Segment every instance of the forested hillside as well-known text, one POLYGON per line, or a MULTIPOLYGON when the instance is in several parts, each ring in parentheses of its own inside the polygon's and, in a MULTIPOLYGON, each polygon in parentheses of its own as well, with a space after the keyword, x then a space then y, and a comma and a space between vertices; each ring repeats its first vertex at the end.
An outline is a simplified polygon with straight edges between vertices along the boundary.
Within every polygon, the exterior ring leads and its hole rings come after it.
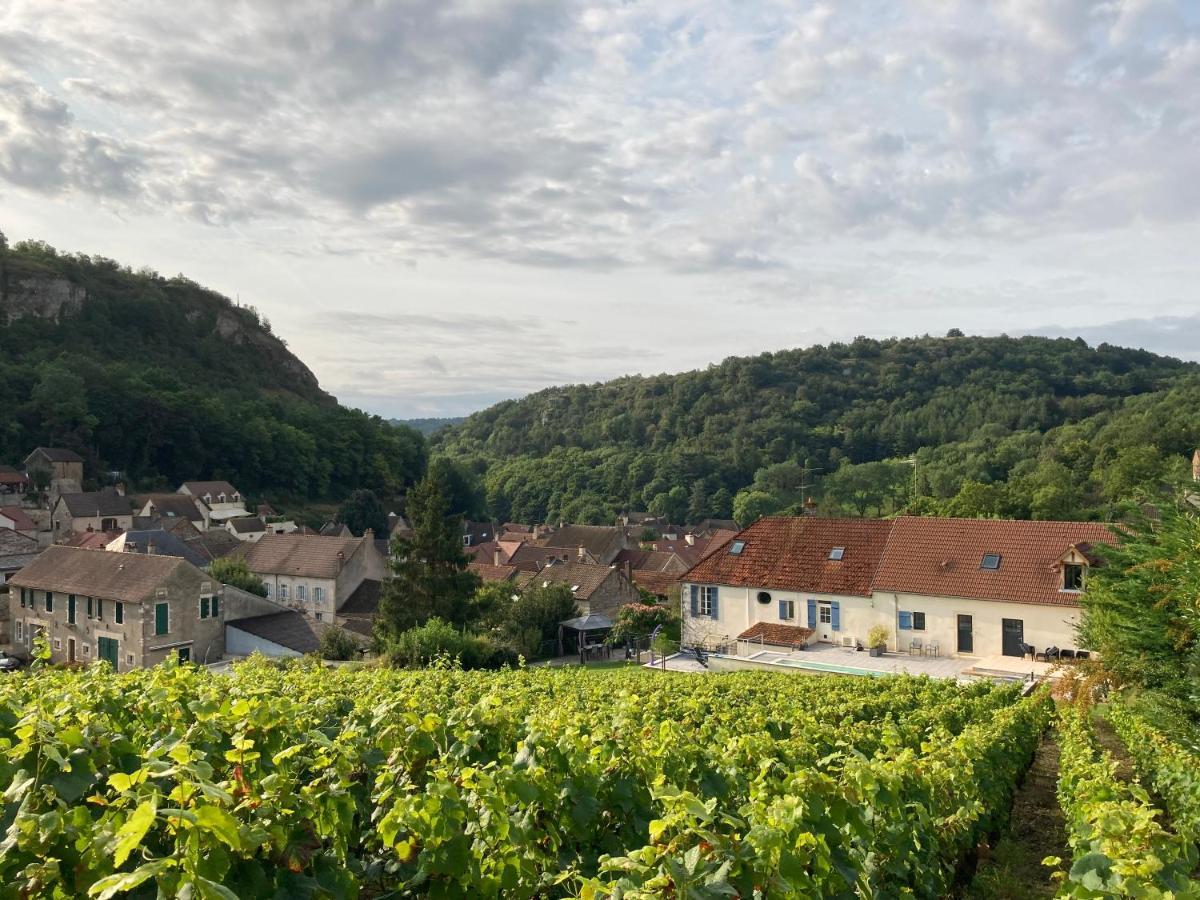
POLYGON ((743 520, 792 508, 812 494, 826 511, 883 515, 904 508, 920 513, 1029 516, 1044 518, 1105 516, 1121 503, 1183 476, 1190 451, 1200 440, 1200 367, 1151 353, 1066 339, 954 337, 852 342, 727 360, 706 370, 551 389, 493 407, 433 436, 434 448, 459 458, 482 475, 490 510, 498 519, 602 521, 621 508, 648 508, 681 521, 732 513, 743 520))
POLYGON ((379 418, 339 406, 252 307, 243 307, 182 277, 166 278, 146 270, 136 272, 104 258, 62 254, 37 241, 6 248, 0 235, 0 398, 5 414, 0 427, 0 462, 15 464, 37 445, 65 446, 83 454, 91 474, 117 469, 137 485, 172 487, 185 478, 227 478, 249 493, 305 500, 338 499, 357 486, 387 495, 402 489, 422 474, 425 461, 424 438, 410 429, 392 427, 379 418))

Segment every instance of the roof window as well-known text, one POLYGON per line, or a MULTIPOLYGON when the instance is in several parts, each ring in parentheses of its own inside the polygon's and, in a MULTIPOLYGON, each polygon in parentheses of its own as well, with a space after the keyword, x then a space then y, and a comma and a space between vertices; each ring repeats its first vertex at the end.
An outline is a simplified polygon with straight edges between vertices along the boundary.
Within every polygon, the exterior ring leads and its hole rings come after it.
POLYGON ((1001 562, 1001 555, 996 553, 985 553, 982 558, 980 568, 990 570, 998 570, 1001 562))
POLYGON ((830 552, 828 557, 830 560, 839 561, 843 559, 845 550, 845 547, 833 547, 830 552))
POLYGON ((740 555, 743 551, 745 547, 745 541, 738 540, 731 543, 729 553, 732 555, 740 555))

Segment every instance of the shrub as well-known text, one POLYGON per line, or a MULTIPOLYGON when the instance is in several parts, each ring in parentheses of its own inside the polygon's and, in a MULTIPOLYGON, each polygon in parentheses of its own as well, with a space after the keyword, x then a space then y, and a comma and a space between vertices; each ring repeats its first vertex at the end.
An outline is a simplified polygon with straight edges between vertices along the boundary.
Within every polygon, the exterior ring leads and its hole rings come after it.
POLYGON ((440 659, 455 660, 462 669, 496 668, 517 662, 517 653, 486 636, 461 632, 440 618, 434 617, 422 624, 402 632, 386 649, 386 657, 391 665, 407 668, 423 668, 440 659))
POLYGON ((319 651, 321 658, 326 660, 343 661, 352 659, 358 654, 359 646, 356 640, 346 631, 339 627, 333 627, 324 631, 321 637, 319 651))
POLYGON ((890 630, 886 627, 882 625, 875 625, 869 630, 867 640, 868 647, 886 646, 890 636, 890 630))

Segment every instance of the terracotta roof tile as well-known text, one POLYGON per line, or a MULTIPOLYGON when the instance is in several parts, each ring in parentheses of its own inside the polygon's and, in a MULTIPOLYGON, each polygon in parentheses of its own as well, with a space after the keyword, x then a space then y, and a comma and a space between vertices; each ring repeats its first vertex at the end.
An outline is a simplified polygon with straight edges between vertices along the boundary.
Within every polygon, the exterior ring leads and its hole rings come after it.
POLYGON ((803 517, 792 518, 772 517, 762 519, 741 532, 726 547, 710 554, 680 579, 691 582, 849 595, 870 596, 873 576, 879 564, 893 522, 883 520, 803 517), (829 559, 834 547, 844 548, 841 560, 829 559), (730 552, 738 541, 745 545, 739 555, 730 552))
POLYGON ((2 515, 14 523, 14 530, 19 531, 37 531, 37 526, 21 507, 13 506, 7 506, 5 507, 0 507, 0 515, 2 515))
POLYGON ((1118 537, 1104 524, 1077 522, 952 519, 903 517, 896 520, 874 583, 877 590, 931 595, 1071 606, 1078 605, 1078 594, 1061 591, 1062 575, 1058 562, 1074 544, 1086 557, 1094 554, 1094 544, 1114 544, 1118 537), (980 567, 984 553, 1000 554, 1000 565, 995 570, 980 567))
POLYGON ((503 582, 511 580, 519 571, 516 567, 505 565, 497 566, 489 563, 471 562, 468 566, 469 570, 475 572, 484 582, 503 582))
POLYGON ((606 579, 616 571, 610 567, 585 563, 571 562, 547 567, 535 573, 530 573, 525 580, 525 584, 566 584, 571 586, 573 594, 577 600, 587 601, 606 579))
POLYGON ((656 595, 665 596, 679 583, 680 574, 676 572, 666 572, 634 569, 631 573, 633 582, 636 586, 656 595))
POLYGON ((738 640, 757 640, 761 638, 764 643, 779 646, 789 646, 805 643, 814 632, 808 628, 777 623, 758 622, 745 631, 738 635, 738 640))

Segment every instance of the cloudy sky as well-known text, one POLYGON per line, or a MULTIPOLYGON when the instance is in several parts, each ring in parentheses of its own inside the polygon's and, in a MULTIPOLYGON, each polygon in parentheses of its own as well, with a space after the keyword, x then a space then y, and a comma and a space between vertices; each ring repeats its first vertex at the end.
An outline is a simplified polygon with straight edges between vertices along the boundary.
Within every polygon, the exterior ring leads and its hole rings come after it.
POLYGON ((1200 319, 1195 287, 1200 269, 1200 5, 1192 0, 839 0, 827 2, 448 0, 261 0, 188 3, 9 0, 0 7, 0 227, 13 239, 30 238, 191 277, 266 312, 275 329, 343 401, 392 416, 458 414, 553 383, 695 368, 727 356, 854 337, 965 331, 1063 333, 1200 357, 1200 319))

